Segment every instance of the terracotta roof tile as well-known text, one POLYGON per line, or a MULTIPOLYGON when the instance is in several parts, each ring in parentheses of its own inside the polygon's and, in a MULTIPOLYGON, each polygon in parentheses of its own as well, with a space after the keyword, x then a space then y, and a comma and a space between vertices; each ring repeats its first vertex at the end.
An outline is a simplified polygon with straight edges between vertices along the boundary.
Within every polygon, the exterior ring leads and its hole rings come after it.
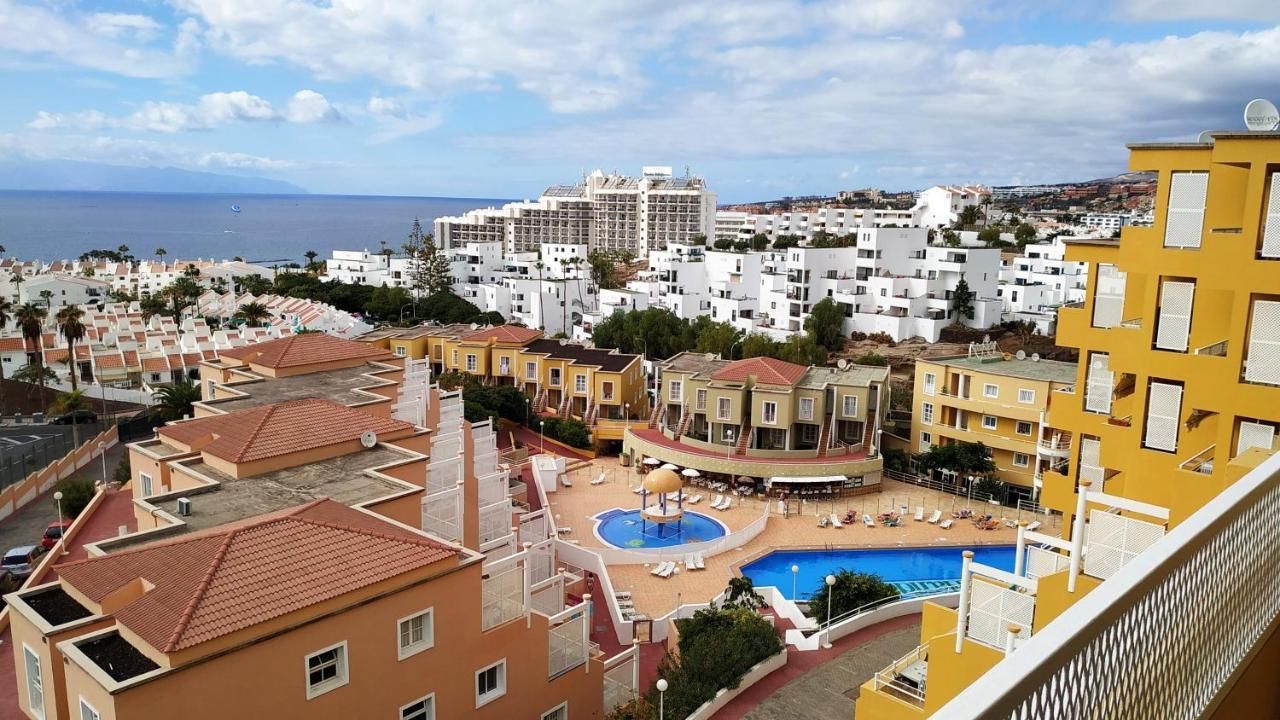
POLYGON ((137 351, 131 350, 124 350, 122 353, 126 367, 138 367, 140 363, 139 357, 137 351))
POLYGON ((117 353, 112 352, 105 354, 97 354, 93 356, 93 361, 96 366, 100 368, 124 368, 124 363, 123 358, 117 353))
POLYGON ((463 339, 467 342, 476 342, 492 340, 501 343, 517 343, 522 344, 540 338, 543 334, 540 330, 510 325, 500 325, 465 335, 463 339))
POLYGON ((380 359, 393 357, 389 352, 364 343, 339 338, 320 333, 313 333, 282 338, 222 351, 222 355, 265 367, 278 368, 354 359, 380 359))
POLYGON ((380 434, 411 430, 414 426, 410 423, 374 415, 320 398, 307 398, 166 425, 158 430, 159 434, 188 445, 207 437, 215 438, 201 450, 229 462, 239 463, 259 460, 356 440, 367 430, 380 434))
POLYGON ((199 365, 202 360, 202 355, 198 352, 191 352, 189 353, 183 353, 181 357, 182 359, 182 364, 188 367, 194 367, 199 365))
POLYGON ((26 347, 25 339, 21 337, 5 337, 0 339, 0 352, 17 352, 24 351, 26 347))
POLYGON ((57 566, 60 578, 96 602, 138 578, 145 578, 153 588, 115 613, 118 622, 161 651, 174 653, 456 556, 458 549, 324 498, 296 508, 133 549, 57 566))
POLYGON ((807 371, 807 367, 767 357, 755 357, 730 363, 713 374, 712 378, 716 380, 741 381, 754 377, 756 382, 779 385, 794 385, 807 371))
POLYGON ((144 371, 151 372, 164 372, 170 369, 169 365, 164 357, 147 357, 142 359, 142 367, 144 371))

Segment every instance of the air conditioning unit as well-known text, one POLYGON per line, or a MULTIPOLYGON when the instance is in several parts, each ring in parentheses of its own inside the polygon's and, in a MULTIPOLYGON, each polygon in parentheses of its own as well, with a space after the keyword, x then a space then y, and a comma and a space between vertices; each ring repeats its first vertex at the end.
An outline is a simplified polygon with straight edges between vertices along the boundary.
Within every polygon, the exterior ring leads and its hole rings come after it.
POLYGON ((191 502, 187 497, 177 499, 177 509, 180 516, 187 517, 191 516, 191 502))

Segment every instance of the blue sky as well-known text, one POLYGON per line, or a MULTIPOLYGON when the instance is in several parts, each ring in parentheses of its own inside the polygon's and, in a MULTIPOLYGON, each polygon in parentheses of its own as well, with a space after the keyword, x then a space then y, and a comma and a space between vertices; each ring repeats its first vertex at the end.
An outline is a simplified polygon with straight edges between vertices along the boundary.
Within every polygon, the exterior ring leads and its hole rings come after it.
POLYGON ((1280 1, 1138 0, 1010 3, 957 0, 741 0, 737 2, 568 2, 305 0, 142 0, 138 1, 0 0, 0 157, 76 159, 127 165, 154 165, 281 178, 324 193, 531 197, 548 183, 573 181, 594 168, 635 172, 644 164, 665 164, 706 176, 725 202, 874 185, 896 190, 946 182, 1050 182, 1110 175, 1125 170, 1125 142, 1193 138, 1201 129, 1241 128, 1240 109, 1252 96, 1280 100, 1280 1))

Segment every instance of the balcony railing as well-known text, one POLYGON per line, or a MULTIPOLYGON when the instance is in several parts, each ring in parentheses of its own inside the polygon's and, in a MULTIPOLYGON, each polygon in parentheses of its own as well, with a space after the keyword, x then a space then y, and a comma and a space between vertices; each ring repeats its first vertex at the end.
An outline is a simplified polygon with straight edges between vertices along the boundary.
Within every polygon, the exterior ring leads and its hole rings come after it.
POLYGON ((1210 716, 1280 612, 1280 593, 1275 592, 1276 547, 1280 540, 1280 524, 1274 521, 1280 509, 1280 456, 1271 456, 1127 563, 940 709, 936 717, 1032 720, 1081 717, 1192 718, 1210 716))
POLYGON ((927 661, 928 645, 921 645, 897 660, 884 669, 876 673, 874 677, 875 682, 874 689, 920 708, 924 708, 925 700, 924 694, 927 671, 927 661))
POLYGON ((1215 454, 1216 445, 1212 445, 1179 464, 1179 469, 1206 474, 1211 474, 1213 470, 1213 462, 1215 454))
POLYGON ((1223 357, 1227 355, 1228 340, 1223 340, 1194 350, 1196 355, 1202 355, 1219 356, 1223 357))

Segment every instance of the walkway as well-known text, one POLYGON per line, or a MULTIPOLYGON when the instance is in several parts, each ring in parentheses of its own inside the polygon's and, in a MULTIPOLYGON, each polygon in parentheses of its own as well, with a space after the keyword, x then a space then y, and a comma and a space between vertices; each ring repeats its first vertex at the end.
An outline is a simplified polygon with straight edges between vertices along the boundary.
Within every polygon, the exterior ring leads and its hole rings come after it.
MULTIPOLYGON (((860 450, 846 454, 830 454, 820 457, 772 458, 754 457, 737 453, 732 456, 732 461, 742 463, 755 463, 766 467, 780 464, 791 465, 803 465, 807 464, 824 465, 864 460, 868 457, 865 451, 860 450)), ((669 438, 657 429, 631 427, 630 432, 636 437, 648 443, 687 454, 719 459, 725 459, 725 450, 714 451, 696 447, 669 438)))
MULTIPOLYGON (((531 454, 539 452, 544 452, 572 459, 592 459, 589 455, 551 443, 542 443, 542 435, 524 426, 508 426, 497 431, 500 436, 506 436, 508 432, 514 434, 516 440, 529 450, 531 454)), ((498 443, 500 448, 510 445, 501 438, 498 443)))
POLYGON ((714 720, 790 720, 794 718, 852 718, 859 686, 885 667, 919 645, 920 615, 911 615, 886 621, 853 633, 837 640, 832 649, 804 652, 788 649, 788 664, 745 691, 714 716, 714 720))

